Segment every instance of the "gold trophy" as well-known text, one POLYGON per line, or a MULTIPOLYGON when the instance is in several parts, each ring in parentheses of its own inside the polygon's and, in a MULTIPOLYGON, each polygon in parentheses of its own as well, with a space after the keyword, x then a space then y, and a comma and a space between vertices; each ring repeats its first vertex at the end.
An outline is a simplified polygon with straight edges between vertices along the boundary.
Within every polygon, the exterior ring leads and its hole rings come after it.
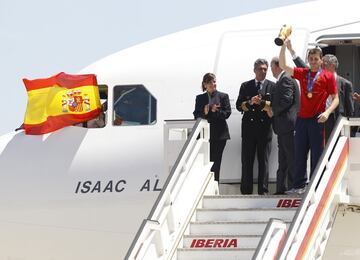
POLYGON ((281 29, 280 30, 279 36, 274 40, 276 45, 281 46, 283 45, 285 39, 289 37, 291 35, 292 31, 292 27, 289 25, 285 25, 287 24, 283 25, 281 29))

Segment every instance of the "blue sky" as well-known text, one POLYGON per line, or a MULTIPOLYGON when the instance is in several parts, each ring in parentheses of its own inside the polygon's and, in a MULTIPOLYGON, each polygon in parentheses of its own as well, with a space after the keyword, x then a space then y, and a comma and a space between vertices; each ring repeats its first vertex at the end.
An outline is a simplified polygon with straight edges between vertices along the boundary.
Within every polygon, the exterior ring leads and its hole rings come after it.
POLYGON ((196 26, 248 13, 275 7, 307 1, 283 0, 262 1, 258 0, 226 0, 222 1, 206 0, 127 0, 63 0, 59 1, 51 0, 0 0, 0 54, 1 88, 0 106, 1 116, 0 135, 13 130, 22 123, 26 107, 27 97, 22 78, 34 78, 47 77, 62 71, 69 73, 75 73, 88 65, 103 57, 136 44, 168 34, 196 26))

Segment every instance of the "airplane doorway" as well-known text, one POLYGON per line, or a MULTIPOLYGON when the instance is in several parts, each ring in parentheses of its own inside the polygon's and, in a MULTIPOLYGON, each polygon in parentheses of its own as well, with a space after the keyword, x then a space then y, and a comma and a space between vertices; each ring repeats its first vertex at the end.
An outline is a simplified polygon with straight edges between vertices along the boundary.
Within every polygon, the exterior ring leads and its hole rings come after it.
MULTIPOLYGON (((329 45, 322 48, 324 54, 333 54, 338 58, 339 64, 337 71, 338 74, 352 82, 354 90, 354 92, 360 93, 360 34, 348 35, 328 35, 320 36, 317 41, 320 44, 324 44, 329 45)), ((355 116, 358 117, 360 116, 360 107, 355 101, 355 116)))
MULTIPOLYGON (((257 58, 262 58, 270 62, 273 57, 279 55, 279 47, 274 42, 274 38, 278 33, 278 28, 274 29, 233 31, 225 32, 219 42, 213 70, 217 77, 217 83, 221 90, 229 94, 232 113, 227 122, 229 126, 231 138, 226 145, 222 161, 220 177, 220 183, 239 183, 241 179, 241 171, 242 167, 241 162, 241 134, 231 134, 234 133, 241 133, 242 114, 236 108, 236 101, 239 94, 239 90, 241 83, 254 78, 254 73, 253 69, 254 63, 257 58)), ((298 28, 293 30, 293 35, 298 41, 294 42, 294 46, 298 53, 305 53, 308 42, 309 34, 307 30, 298 28)), ((269 182, 276 182, 277 160, 277 138, 274 134, 272 141, 273 143, 269 161, 269 182)), ((274 81, 272 74, 269 67, 267 74, 267 79, 274 81)), ((257 179, 257 162, 255 159, 254 168, 254 178, 257 179)))

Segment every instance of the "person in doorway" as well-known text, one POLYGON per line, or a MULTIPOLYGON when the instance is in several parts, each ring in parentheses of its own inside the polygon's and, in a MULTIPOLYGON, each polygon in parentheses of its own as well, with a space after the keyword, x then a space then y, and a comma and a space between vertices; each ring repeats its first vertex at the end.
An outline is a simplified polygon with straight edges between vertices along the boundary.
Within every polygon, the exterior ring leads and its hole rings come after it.
POLYGON ((271 110, 273 129, 278 138, 278 165, 277 176, 276 191, 275 195, 285 194, 285 191, 290 190, 293 184, 293 177, 295 170, 295 163, 294 158, 295 154, 294 141, 294 133, 296 118, 299 106, 299 88, 295 80, 282 70, 279 65, 279 57, 274 57, 271 62, 270 65, 273 76, 277 80, 275 85, 271 94, 271 110))
POLYGON ((107 105, 107 101, 106 101, 102 104, 101 109, 101 111, 98 117, 90 120, 86 122, 87 124, 87 128, 101 128, 105 127, 106 123, 106 117, 107 105))
POLYGON ((308 53, 309 68, 293 68, 286 63, 286 57, 285 53, 289 40, 288 38, 280 49, 279 60, 280 67, 300 82, 301 99, 300 100, 300 109, 297 116, 295 128, 295 171, 293 188, 287 192, 301 194, 305 192, 306 183, 308 179, 307 174, 307 154, 310 147, 311 153, 311 165, 310 178, 311 178, 324 147, 325 142, 324 133, 324 124, 338 105, 339 101, 334 74, 326 70, 321 69, 322 63, 322 53, 321 49, 317 48, 310 49, 308 53), (326 108, 326 101, 329 95, 333 98, 330 107, 326 108))
POLYGON ((356 91, 353 95, 353 99, 360 105, 360 96, 356 91))
MULTIPOLYGON (((325 131, 326 136, 326 140, 328 140, 333 129, 335 125, 336 120, 338 119, 340 115, 346 117, 350 117, 354 116, 354 104, 353 95, 354 93, 352 83, 348 80, 344 78, 337 74, 337 69, 339 65, 338 60, 336 56, 331 54, 328 54, 323 56, 323 67, 334 74, 336 81, 337 88, 339 99, 339 105, 331 115, 325 124, 326 132, 325 131)), ((327 101, 327 107, 331 103, 331 99, 329 97, 327 101)))
POLYGON ((268 194, 268 187, 269 165, 268 161, 271 150, 272 133, 271 124, 271 120, 267 112, 271 106, 270 96, 275 83, 265 79, 268 68, 268 62, 264 59, 257 59, 254 64, 255 79, 252 79, 243 83, 240 88, 236 104, 237 110, 243 113, 241 134, 242 138, 242 142, 241 147, 242 151, 241 155, 242 167, 241 185, 240 189, 242 194, 253 194, 253 168, 255 157, 255 153, 257 153, 258 165, 258 195, 268 194))
POLYGON ((195 119, 200 118, 207 119, 210 125, 210 161, 214 162, 211 171, 213 171, 215 180, 219 182, 220 178, 220 170, 223 151, 227 141, 230 137, 228 126, 226 120, 231 114, 231 108, 228 94, 221 92, 217 90, 216 77, 214 73, 207 73, 203 76, 202 85, 202 89, 204 93, 196 96, 195 107, 193 114, 195 119))

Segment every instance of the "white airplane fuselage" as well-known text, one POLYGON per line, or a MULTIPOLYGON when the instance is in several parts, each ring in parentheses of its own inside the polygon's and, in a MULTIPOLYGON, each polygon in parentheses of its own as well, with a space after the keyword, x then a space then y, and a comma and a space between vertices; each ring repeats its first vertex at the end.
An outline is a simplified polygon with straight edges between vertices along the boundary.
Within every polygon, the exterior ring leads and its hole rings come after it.
MULTIPOLYGON (((123 258, 142 220, 146 218, 168 174, 163 172, 163 134, 164 120, 192 118, 196 95, 200 94, 202 76, 209 71, 217 75, 218 90, 229 94, 233 112, 228 121, 231 138, 228 142, 224 153, 221 174, 221 183, 237 183, 241 177, 241 113, 236 110, 235 105, 241 83, 254 78, 253 63, 258 58, 266 58, 270 63, 271 57, 279 55, 279 47, 274 44, 274 40, 284 22, 293 26, 292 42, 298 55, 304 58, 309 43, 322 43, 331 45, 340 62, 339 73, 352 81, 355 86, 359 86, 360 45, 360 24, 358 20, 357 1, 315 1, 246 15, 198 27, 150 41, 116 53, 92 64, 79 73, 96 73, 99 84, 108 86, 108 100, 107 123, 105 127, 90 129, 79 127, 68 127, 47 135, 39 136, 25 135, 22 131, 9 133, 0 138, 0 259, 29 259, 33 260, 58 259, 119 259, 123 258), (156 100, 156 120, 150 124, 140 125, 114 125, 114 86, 144 86, 156 100)), ((274 135, 274 147, 271 157, 270 178, 274 179, 277 166, 276 139, 274 135)), ((267 78, 274 81, 269 68, 267 78)), ((288 63, 293 64, 289 54, 288 63)))

